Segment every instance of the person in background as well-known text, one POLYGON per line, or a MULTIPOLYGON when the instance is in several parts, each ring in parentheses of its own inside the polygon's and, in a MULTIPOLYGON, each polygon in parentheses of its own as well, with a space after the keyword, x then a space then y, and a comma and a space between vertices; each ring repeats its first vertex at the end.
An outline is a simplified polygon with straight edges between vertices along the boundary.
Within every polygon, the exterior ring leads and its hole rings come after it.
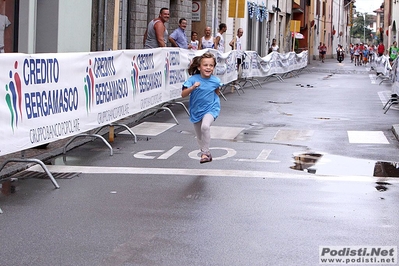
POLYGON ((363 63, 363 58, 364 44, 362 43, 361 42, 359 46, 360 58, 360 65, 364 64, 363 63))
POLYGON ((355 66, 357 66, 361 65, 360 60, 360 53, 359 44, 356 44, 354 48, 354 62, 355 66))
POLYGON ((205 34, 200 40, 199 45, 199 49, 213 49, 215 47, 214 44, 214 40, 212 36, 211 35, 211 27, 206 27, 204 31, 204 35, 205 34))
POLYGON ((7 16, 0 14, 0 53, 4 53, 5 52, 4 47, 4 37, 5 29, 11 25, 11 23, 8 18, 7 16))
POLYGON ((223 35, 227 30, 227 26, 225 23, 221 23, 220 25, 219 23, 219 29, 217 34, 215 38, 215 49, 217 49, 220 53, 224 53, 225 47, 225 43, 223 35))
POLYGON ((378 55, 379 57, 383 55, 384 55, 385 50, 385 46, 384 46, 382 41, 380 41, 378 46, 377 49, 378 55))
MULTIPOLYGON (((238 74, 238 78, 240 78, 242 73, 242 69, 241 66, 243 59, 244 54, 243 54, 241 38, 243 34, 243 29, 238 27, 237 34, 230 42, 229 45, 230 45, 232 49, 237 51, 236 58, 236 67, 238 74)), ((231 92, 233 93, 236 88, 234 86, 231 87, 231 92)), ((237 83, 238 82, 234 81, 233 85, 237 85, 237 83)))
POLYGON ((181 18, 179 21, 179 27, 170 34, 169 39, 169 41, 172 45, 172 47, 177 47, 185 49, 191 49, 191 45, 192 44, 188 45, 187 38, 185 32, 185 30, 187 26, 187 21, 185 18, 181 18))
POLYGON ((322 42, 320 42, 318 48, 317 48, 319 52, 319 61, 322 61, 322 42))
POLYGON ((272 42, 272 46, 271 44, 270 51, 273 52, 279 52, 279 46, 277 44, 276 39, 273 39, 272 42))
POLYGON ((243 29, 241 28, 240 27, 237 31, 237 35, 230 41, 229 45, 231 46, 232 50, 242 51, 242 45, 241 38, 243 35, 243 29))
POLYGON ((341 60, 342 62, 344 58, 344 52, 345 52, 342 45, 340 44, 339 43, 337 48, 336 49, 338 62, 339 61, 341 60))
POLYGON ((321 57, 322 63, 324 63, 325 57, 327 51, 327 47, 324 42, 321 47, 321 57))
POLYGON ((368 47, 365 46, 363 50, 363 64, 366 66, 368 62, 369 55, 369 51, 368 47))
POLYGON ((144 48, 148 49, 162 47, 166 47, 166 45, 168 37, 168 32, 165 26, 165 24, 169 19, 170 16, 168 8, 161 8, 159 15, 159 17, 151 21, 148 25, 143 38, 143 42, 144 48))
POLYGON ((354 59, 354 46, 351 42, 349 49, 350 49, 351 63, 353 63, 354 59))
POLYGON ((391 65, 393 61, 398 57, 399 49, 397 46, 397 42, 395 40, 392 45, 389 49, 389 60, 391 63, 391 65))
POLYGON ((192 31, 191 35, 191 39, 190 43, 192 51, 193 50, 198 50, 199 46, 199 41, 197 40, 198 36, 198 33, 194 31, 192 31))
POLYGON ((368 60, 370 63, 374 61, 375 47, 374 43, 373 45, 372 43, 369 47, 369 60, 368 60))
POLYGON ((194 57, 188 71, 191 76, 183 83, 181 95, 183 98, 189 96, 189 103, 190 121, 193 123, 201 153, 200 163, 212 162, 212 157, 210 151, 210 129, 211 125, 219 115, 221 108, 219 94, 220 94, 221 80, 212 74, 216 65, 216 57, 211 53, 207 52, 200 56, 194 57))

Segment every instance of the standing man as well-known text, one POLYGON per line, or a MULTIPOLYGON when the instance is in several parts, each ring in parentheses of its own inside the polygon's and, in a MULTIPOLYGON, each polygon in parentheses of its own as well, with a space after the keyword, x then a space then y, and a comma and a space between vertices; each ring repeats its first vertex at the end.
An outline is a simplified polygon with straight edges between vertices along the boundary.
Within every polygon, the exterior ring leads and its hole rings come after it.
POLYGON ((242 45, 241 38, 243 34, 243 29, 241 28, 240 27, 237 31, 237 36, 232 39, 229 44, 231 46, 232 50, 242 51, 242 45))
POLYGON ((214 48, 214 40, 212 36, 211 35, 211 27, 206 27, 204 31, 205 35, 200 39, 199 45, 199 49, 203 49, 214 48))
POLYGON ((219 23, 219 30, 215 38, 215 49, 217 49, 220 53, 224 53, 224 49, 225 49, 224 45, 225 45, 223 34, 224 33, 227 31, 227 25, 225 23, 221 23, 220 25, 219 23))
POLYGON ((162 47, 166 47, 166 45, 168 37, 168 33, 165 24, 169 19, 170 14, 169 13, 169 9, 167 8, 161 8, 160 12, 159 17, 151 21, 150 22, 144 35, 143 42, 144 48, 148 49, 162 47))
POLYGON ((169 41, 172 45, 174 47, 178 47, 186 49, 191 49, 191 43, 189 47, 185 32, 185 30, 187 26, 187 21, 185 18, 181 18, 179 21, 179 27, 175 30, 173 32, 169 37, 169 41))
POLYGON ((0 53, 4 53, 4 33, 6 28, 11 25, 11 23, 8 18, 7 16, 0 14, 0 53))
POLYGON ((243 34, 243 29, 241 28, 240 27, 237 31, 237 36, 232 39, 229 44, 232 48, 232 49, 237 51, 237 68, 238 72, 240 70, 240 66, 242 62, 243 53, 242 46, 241 38, 243 34))
MULTIPOLYGON (((238 28, 237 32, 237 36, 233 37, 229 44, 232 48, 232 49, 237 51, 236 54, 236 63, 237 75, 238 73, 237 79, 241 78, 242 70, 241 66, 243 59, 243 52, 242 47, 241 38, 243 34, 243 30, 242 28, 238 28)), ((231 92, 233 93, 236 88, 237 82, 238 81, 234 81, 233 84, 234 84, 231 88, 231 92)))

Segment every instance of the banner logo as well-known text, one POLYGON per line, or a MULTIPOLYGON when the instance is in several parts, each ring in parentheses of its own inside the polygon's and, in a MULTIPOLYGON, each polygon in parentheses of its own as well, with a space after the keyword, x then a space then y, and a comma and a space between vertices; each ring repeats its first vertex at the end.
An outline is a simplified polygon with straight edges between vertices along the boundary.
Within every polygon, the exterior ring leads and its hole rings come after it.
POLYGON ((14 128, 18 126, 19 120, 22 120, 22 106, 21 108, 22 100, 22 89, 21 80, 18 71, 17 72, 18 66, 18 61, 15 61, 14 66, 15 73, 10 69, 9 76, 10 80, 9 84, 5 86, 6 93, 5 98, 8 108, 10 112, 10 125, 14 133, 14 128))
POLYGON ((139 74, 139 69, 136 62, 136 56, 133 56, 131 64, 132 64, 131 77, 133 99, 135 99, 135 98, 137 91, 139 84, 138 86, 139 74))
POLYGON ((89 65, 86 69, 86 77, 84 77, 84 84, 85 82, 84 88, 86 99, 85 106, 86 104, 86 111, 88 114, 90 110, 94 100, 94 77, 92 67, 92 61, 93 60, 89 59, 89 65))

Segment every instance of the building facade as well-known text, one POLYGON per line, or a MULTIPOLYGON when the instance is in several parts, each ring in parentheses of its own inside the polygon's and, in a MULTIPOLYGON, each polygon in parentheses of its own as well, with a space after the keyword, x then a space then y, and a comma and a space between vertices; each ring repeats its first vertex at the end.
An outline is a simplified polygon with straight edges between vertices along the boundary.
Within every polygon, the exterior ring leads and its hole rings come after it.
MULTIPOLYGON (((346 49, 351 42, 351 28, 355 11, 356 0, 39 0, 9 0, 0 2, 0 13, 7 15, 11 22, 10 26, 5 29, 5 51, 26 53, 63 52, 79 52, 102 51, 120 49, 143 49, 143 36, 149 21, 157 17, 161 8, 166 7, 170 9, 170 20, 166 24, 169 34, 178 27, 178 20, 185 17, 188 22, 186 33, 188 41, 192 30, 198 32, 199 38, 203 36, 205 27, 210 26, 212 30, 212 35, 215 36, 219 23, 227 23, 227 31, 224 36, 226 45, 225 51, 230 51, 229 42, 234 36, 239 28, 243 28, 244 32, 242 44, 244 50, 256 51, 262 57, 266 55, 273 39, 275 38, 282 54, 294 50, 298 52, 309 50, 309 62, 318 57, 318 44, 325 43, 328 48, 327 57, 334 57, 336 48, 340 43, 346 49), (300 39, 293 39, 292 25, 299 23, 300 39)), ((397 37, 397 23, 399 19, 399 0, 381 0, 381 7, 376 14, 376 37, 383 39, 387 48, 397 37)))

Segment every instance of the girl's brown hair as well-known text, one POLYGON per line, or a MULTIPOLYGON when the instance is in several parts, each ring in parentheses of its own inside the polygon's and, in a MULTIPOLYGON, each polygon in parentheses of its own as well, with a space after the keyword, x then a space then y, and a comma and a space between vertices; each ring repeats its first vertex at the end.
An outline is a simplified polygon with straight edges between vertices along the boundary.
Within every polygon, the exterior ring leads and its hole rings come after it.
POLYGON ((199 65, 200 66, 202 59, 207 58, 212 58, 214 61, 214 66, 216 66, 216 59, 215 57, 212 53, 208 52, 207 52, 203 54, 204 55, 194 57, 190 66, 189 67, 188 71, 189 75, 199 74, 200 73, 198 69, 199 65))

